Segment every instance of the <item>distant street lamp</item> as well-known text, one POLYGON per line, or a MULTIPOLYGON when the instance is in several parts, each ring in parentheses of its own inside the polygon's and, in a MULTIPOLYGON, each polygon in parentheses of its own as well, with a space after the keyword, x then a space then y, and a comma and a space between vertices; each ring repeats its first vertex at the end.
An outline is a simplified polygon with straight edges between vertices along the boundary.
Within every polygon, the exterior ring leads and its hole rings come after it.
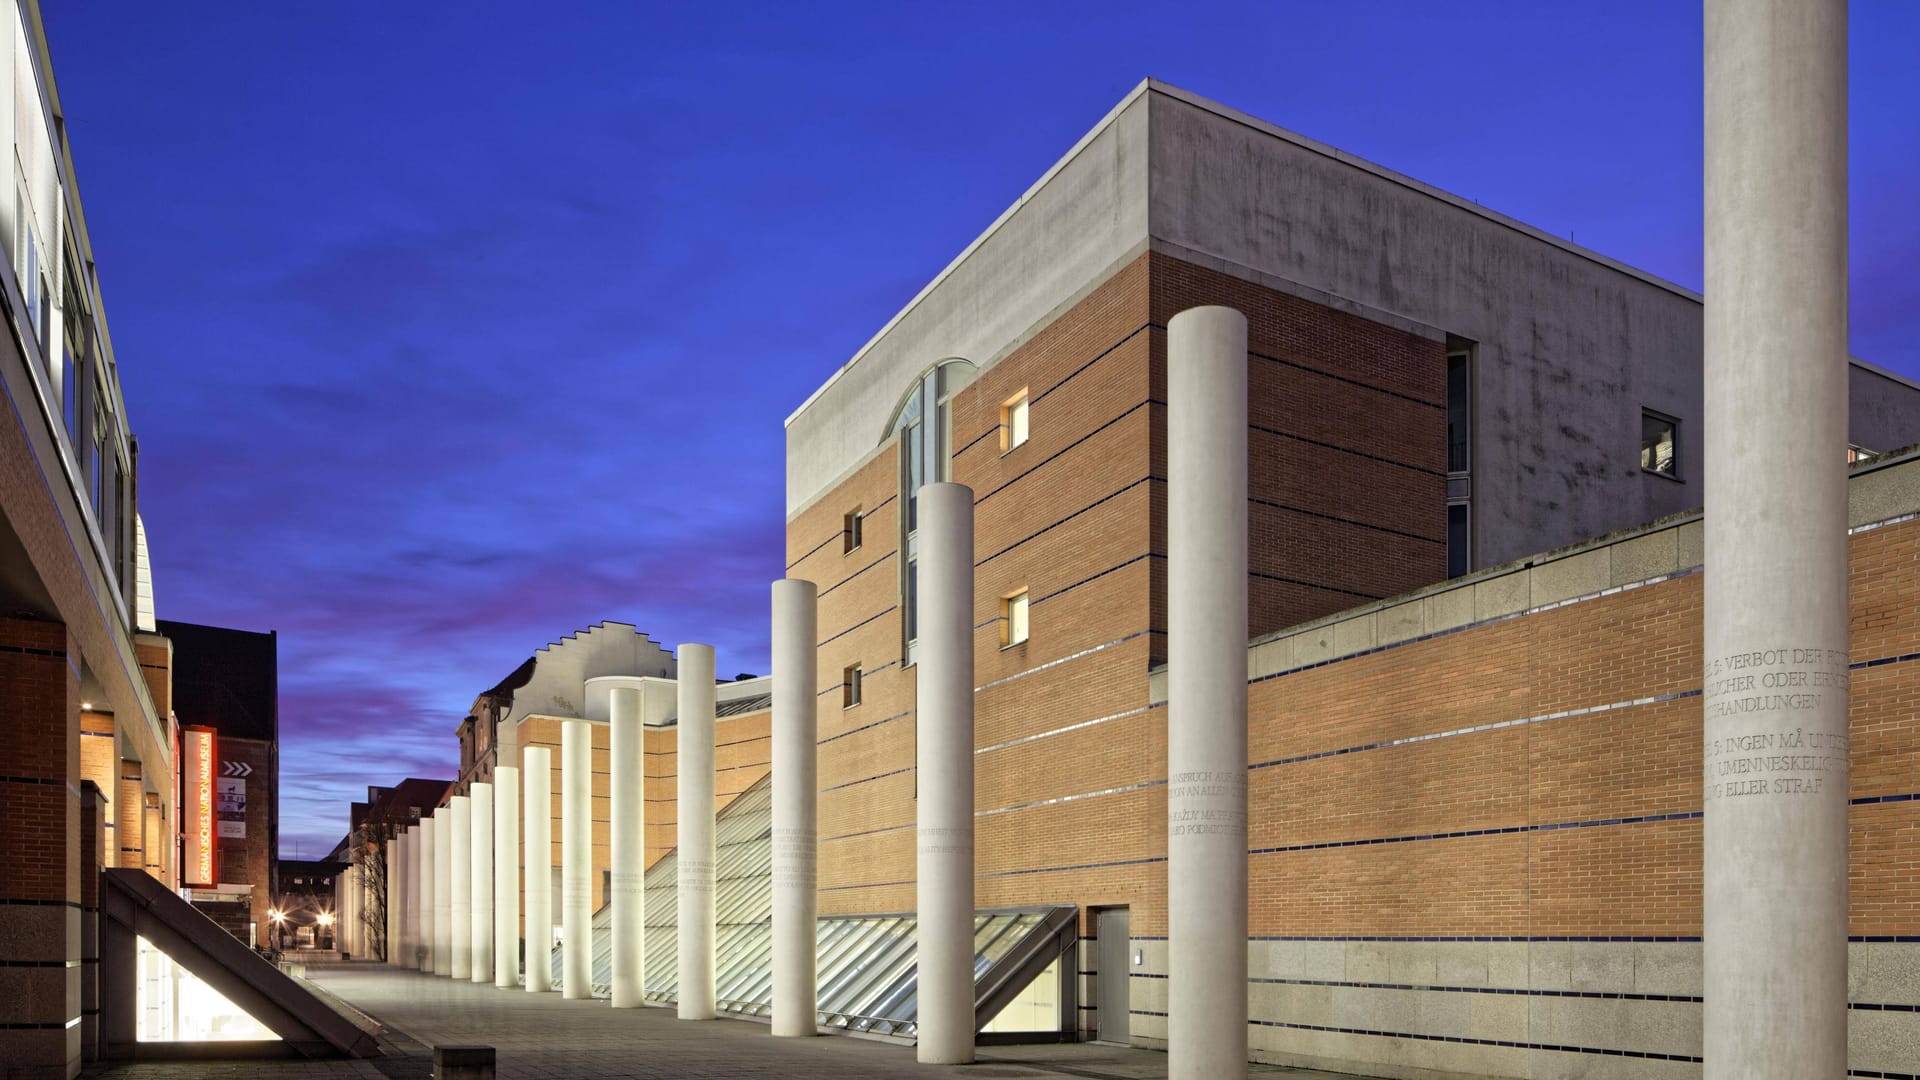
POLYGON ((272 909, 269 913, 271 923, 273 947, 278 950, 284 947, 284 925, 286 921, 285 913, 277 909, 272 909))

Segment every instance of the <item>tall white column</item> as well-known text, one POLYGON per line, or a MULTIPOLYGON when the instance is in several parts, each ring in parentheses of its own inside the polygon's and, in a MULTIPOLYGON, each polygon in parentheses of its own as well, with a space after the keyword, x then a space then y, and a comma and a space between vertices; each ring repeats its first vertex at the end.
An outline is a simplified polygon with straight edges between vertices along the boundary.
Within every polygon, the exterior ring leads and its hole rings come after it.
POLYGON ((433 853, 434 865, 433 955, 432 972, 437 975, 450 975, 452 971, 452 911, 453 901, 451 853, 453 846, 452 812, 450 806, 441 806, 435 816, 433 853))
POLYGON ((419 839, 416 851, 416 871, 419 893, 415 903, 415 935, 418 948, 416 959, 418 969, 424 973, 435 973, 434 958, 437 942, 436 938, 437 858, 435 852, 435 823, 432 816, 421 818, 418 835, 419 839))
POLYGON ((405 832, 395 832, 386 843, 386 877, 386 961, 392 965, 399 963, 399 909, 405 887, 399 870, 405 859, 401 849, 405 832))
POLYGON ((491 983, 495 976, 493 960, 494 934, 493 891, 494 887, 493 858, 494 791, 492 783, 480 782, 470 786, 471 836, 470 864, 472 909, 471 936, 471 980, 476 983, 491 983))
POLYGON ((1168 1043, 1170 1080, 1210 1080, 1246 1074, 1247 1052, 1247 550, 1247 322, 1236 309, 1210 306, 1182 311, 1169 322, 1168 378, 1168 826, 1169 928, 1168 1043))
POLYGON ((353 936, 353 908, 357 886, 358 865, 349 865, 336 879, 335 923, 334 948, 349 958, 356 953, 357 944, 353 936))
POLYGON ((678 1017, 686 1021, 715 1019, 715 911, 714 907, 716 786, 715 755, 716 698, 714 649, 709 645, 688 643, 679 647, 677 669, 677 850, 678 1017))
POLYGON ((494 836, 494 981, 497 988, 513 988, 519 983, 520 864, 518 834, 520 806, 519 767, 511 765, 497 765, 494 774, 495 798, 494 836))
POLYGON ((917 1057, 922 1064, 965 1064, 974 1060, 975 1002, 974 962, 974 791, 973 492, 965 485, 935 482, 919 489, 919 651, 916 683, 918 1036, 917 1057))
POLYGON ((592 794, 591 722, 569 718, 562 726, 562 867, 563 991, 566 999, 591 998, 591 941, 593 853, 592 848, 592 794))
POLYGON ((524 752, 525 899, 525 967, 524 988, 529 992, 546 992, 552 990, 551 963, 553 917, 552 913, 551 750, 546 747, 527 747, 524 752))
POLYGON ((1847 1067, 1848 810, 1847 334, 1847 9, 1844 0, 1708 0, 1705 4, 1705 465, 1703 941, 1704 1080, 1778 1080, 1843 1076, 1847 1067))
POLYGON ((419 901, 418 850, 420 831, 417 824, 404 831, 400 870, 403 889, 400 911, 399 949, 394 958, 396 966, 417 968, 417 910, 419 901))
POLYGON ((817 669, 817 587, 810 581, 784 578, 772 584, 773 729, 772 734, 773 817, 771 839, 773 907, 772 912, 772 1027, 774 1036, 811 1036, 817 1033, 817 669))
POLYGON ((471 934, 472 908, 471 845, 471 807, 469 796, 457 795, 449 799, 451 818, 451 956, 450 975, 457 980, 470 980, 472 963, 471 934))
POLYGON ((610 800, 611 1003, 614 1008, 636 1008, 644 1005, 645 923, 645 787, 644 778, 645 737, 639 688, 617 687, 610 691, 609 708, 611 773, 610 800))

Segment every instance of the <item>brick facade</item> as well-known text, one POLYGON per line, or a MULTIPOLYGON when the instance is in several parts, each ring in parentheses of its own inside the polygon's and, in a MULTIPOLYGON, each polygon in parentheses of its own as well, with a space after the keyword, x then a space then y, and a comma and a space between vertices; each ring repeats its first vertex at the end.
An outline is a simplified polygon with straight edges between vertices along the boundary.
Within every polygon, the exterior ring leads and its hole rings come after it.
MULTIPOLYGON (((1154 253, 1135 259, 951 397, 952 476, 976 494, 976 891, 979 907, 1076 904, 1085 912, 1126 905, 1142 965, 1130 978, 1134 1041, 1164 1044, 1166 752, 1165 663, 1165 321, 1197 303, 1228 303, 1249 315, 1250 595, 1250 918, 1256 1058, 1402 1075, 1697 1077, 1700 890, 1700 604, 1697 525, 1660 527, 1445 586, 1443 343, 1154 253), (999 599, 1024 587, 1031 598, 1029 640, 1003 649, 999 599), (1026 393, 1031 440, 1003 452, 999 408, 1026 393)), ((788 521, 787 573, 819 585, 821 913, 910 911, 914 902, 914 680, 903 656, 899 454, 891 441, 788 521), (843 670, 863 668, 861 702, 843 708, 843 670), (865 515, 860 548, 844 550, 843 521, 855 509, 865 515)), ((1855 1033, 1855 1067, 1887 1069, 1888 1049, 1920 1036, 1909 980, 1920 980, 1920 663, 1920 521, 1901 521, 1855 535, 1852 884, 1857 1002, 1855 1033)))

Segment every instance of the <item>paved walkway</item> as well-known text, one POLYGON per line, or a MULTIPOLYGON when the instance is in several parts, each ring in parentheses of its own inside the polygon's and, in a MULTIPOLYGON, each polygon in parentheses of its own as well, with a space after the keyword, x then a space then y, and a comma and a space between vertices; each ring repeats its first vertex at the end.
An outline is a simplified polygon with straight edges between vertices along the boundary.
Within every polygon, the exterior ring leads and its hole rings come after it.
MULTIPOLYGON (((773 1080, 889 1080, 920 1077, 972 1080, 1061 1077, 1085 1080, 1147 1080, 1166 1076, 1165 1054, 1096 1044, 981 1047, 977 1064, 961 1069, 917 1065, 912 1047, 844 1036, 801 1040, 773 1039, 766 1025, 749 1021, 681 1022, 669 1009, 612 1010, 604 1000, 569 1002, 556 993, 537 995, 401 971, 368 962, 308 968, 308 979, 381 1023, 384 1058, 349 1062, 146 1063, 119 1066, 86 1075, 114 1080, 173 1080, 177 1078, 359 1077, 410 1080, 431 1076, 432 1045, 481 1044, 496 1047, 499 1078, 563 1078, 581 1080, 600 1078, 769 1078, 773 1080)), ((1355 1080, 1312 1071, 1251 1065, 1251 1075, 1289 1080, 1355 1080)))

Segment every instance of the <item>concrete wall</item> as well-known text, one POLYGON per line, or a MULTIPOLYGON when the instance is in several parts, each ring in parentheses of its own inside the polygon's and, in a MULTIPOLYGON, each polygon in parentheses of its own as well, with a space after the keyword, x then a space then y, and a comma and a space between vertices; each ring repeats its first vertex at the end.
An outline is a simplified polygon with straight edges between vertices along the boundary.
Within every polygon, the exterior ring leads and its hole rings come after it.
POLYGON ((1146 243, 1146 106, 1138 91, 1124 101, 831 378, 787 422, 787 513, 790 518, 817 494, 834 486, 874 451, 899 400, 916 376, 939 360, 958 356, 985 367, 1016 346, 1029 332, 1141 251, 1146 243))
POLYGON ((1171 88, 1152 95, 1152 229, 1157 247, 1239 273, 1272 276, 1368 312, 1387 313, 1476 343, 1473 473, 1475 565, 1490 565, 1700 505, 1701 312, 1693 295, 1435 190, 1171 88), (1680 481, 1643 473, 1638 464, 1642 406, 1682 419, 1680 481))

